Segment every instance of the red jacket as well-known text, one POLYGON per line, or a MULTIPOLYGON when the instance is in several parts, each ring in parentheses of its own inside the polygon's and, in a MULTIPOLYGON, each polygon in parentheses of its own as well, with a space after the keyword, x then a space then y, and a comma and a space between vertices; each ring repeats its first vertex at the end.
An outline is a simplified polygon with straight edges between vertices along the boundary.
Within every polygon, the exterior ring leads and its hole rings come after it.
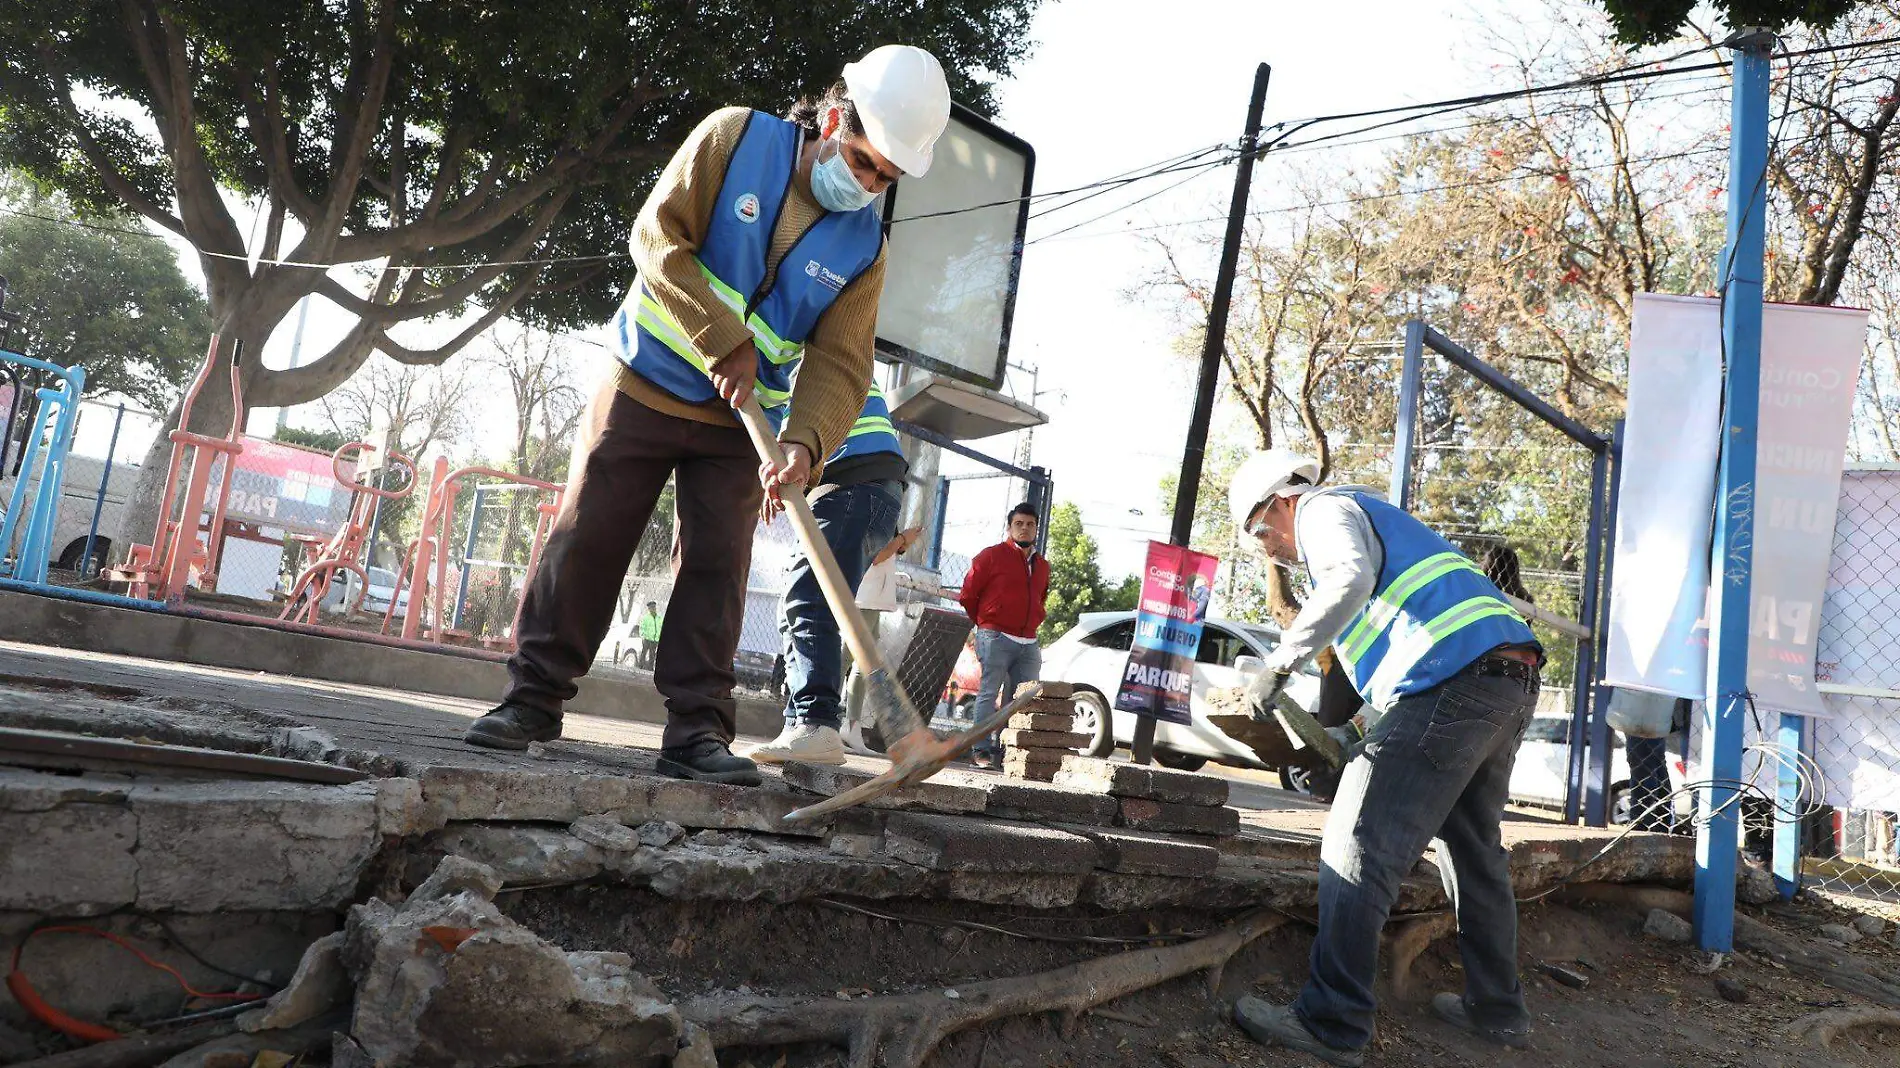
POLYGON ((1041 554, 1033 554, 1026 560, 1022 550, 1007 541, 986 548, 975 557, 961 590, 959 601, 977 628, 997 630, 1024 638, 1034 638, 1044 617, 1050 574, 1049 564, 1041 554))

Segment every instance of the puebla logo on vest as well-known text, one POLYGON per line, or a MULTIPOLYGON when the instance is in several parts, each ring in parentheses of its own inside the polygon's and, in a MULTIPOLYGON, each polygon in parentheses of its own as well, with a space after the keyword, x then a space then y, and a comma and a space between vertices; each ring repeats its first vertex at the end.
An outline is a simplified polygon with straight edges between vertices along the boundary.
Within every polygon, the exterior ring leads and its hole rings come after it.
POLYGON ((738 197, 734 204, 734 215, 743 223, 754 223, 758 220, 760 212, 760 202, 758 196, 752 193, 745 193, 738 197))
POLYGON ((805 273, 827 288, 835 292, 841 291, 848 281, 845 277, 825 267, 814 259, 806 264, 805 273))

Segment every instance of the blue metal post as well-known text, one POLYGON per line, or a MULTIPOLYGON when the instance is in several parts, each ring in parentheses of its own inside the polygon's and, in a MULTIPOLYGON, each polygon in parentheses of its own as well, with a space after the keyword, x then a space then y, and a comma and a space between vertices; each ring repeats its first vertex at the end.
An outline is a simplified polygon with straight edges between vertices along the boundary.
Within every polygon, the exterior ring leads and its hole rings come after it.
POLYGON ((81 560, 80 575, 82 579, 90 578, 96 537, 116 453, 116 448, 126 407, 121 403, 117 407, 114 424, 98 491, 95 498, 95 506, 81 560))
POLYGON ((941 572, 944 532, 945 532, 950 489, 950 479, 939 476, 938 480, 936 506, 928 562, 929 569, 941 572))
POLYGON ((1702 765, 1713 784, 1701 789, 1706 822, 1698 832, 1693 917, 1698 946, 1707 951, 1729 952, 1733 939, 1735 887, 1740 821, 1734 783, 1740 776, 1748 693, 1748 652, 1760 366, 1770 60, 1775 38, 1768 30, 1738 32, 1726 42, 1734 53, 1727 229, 1721 278, 1723 347, 1725 358, 1725 419, 1717 493, 1717 526, 1713 560, 1712 649, 1713 684, 1705 708, 1702 765))
POLYGON ((1603 666, 1607 661, 1607 639, 1609 623, 1609 593, 1612 588, 1615 563, 1614 545, 1619 505, 1624 420, 1618 419, 1608 448, 1609 470, 1607 503, 1599 543, 1603 548, 1601 580, 1594 585, 1600 592, 1594 617, 1588 617, 1594 633, 1593 647, 1598 679, 1592 686, 1593 706, 1589 747, 1594 770, 1601 774, 1602 788, 1607 789, 1612 758, 1606 713, 1613 689, 1600 681, 1603 666))
POLYGON ((1389 498, 1393 505, 1409 511, 1410 499, 1410 477, 1415 447, 1417 412, 1422 380, 1422 367, 1425 339, 1425 325, 1421 319, 1408 321, 1405 330, 1402 370, 1396 425, 1389 498))
POLYGON ((469 527, 460 564, 460 576, 453 617, 453 627, 459 631, 461 626, 469 583, 469 561, 473 558, 481 516, 485 486, 478 483, 474 490, 469 527))
POLYGON ((1797 815, 1803 802, 1801 784, 1792 754, 1808 752, 1808 721, 1806 717, 1782 712, 1777 733, 1777 744, 1782 752, 1791 755, 1778 765, 1772 871, 1777 889, 1784 900, 1791 899, 1800 887, 1800 864, 1803 851, 1802 821, 1797 815))
POLYGON ((1582 736, 1586 743, 1583 754, 1587 761, 1584 770, 1584 815, 1586 824, 1600 828, 1609 822, 1610 740, 1604 703, 1591 700, 1596 673, 1597 604, 1608 499, 1608 449, 1594 453, 1592 464, 1591 501, 1586 542, 1586 554, 1578 618, 1593 628, 1592 640, 1577 643, 1577 655, 1573 685, 1574 737, 1582 736))

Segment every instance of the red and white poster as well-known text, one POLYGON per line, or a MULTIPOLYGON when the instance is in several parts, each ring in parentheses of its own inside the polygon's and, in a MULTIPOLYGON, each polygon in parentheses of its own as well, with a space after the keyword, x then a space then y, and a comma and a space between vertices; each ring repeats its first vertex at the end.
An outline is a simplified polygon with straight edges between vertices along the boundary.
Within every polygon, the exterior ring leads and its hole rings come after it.
POLYGON ((1181 724, 1191 723, 1192 674, 1219 559, 1171 544, 1150 542, 1132 645, 1114 707, 1121 710, 1181 724))

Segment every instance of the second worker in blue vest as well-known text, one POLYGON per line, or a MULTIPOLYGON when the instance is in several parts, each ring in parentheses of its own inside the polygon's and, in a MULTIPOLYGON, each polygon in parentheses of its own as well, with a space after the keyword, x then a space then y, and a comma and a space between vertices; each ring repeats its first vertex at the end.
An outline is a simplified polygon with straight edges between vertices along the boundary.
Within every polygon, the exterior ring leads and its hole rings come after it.
POLYGON ((640 213, 630 243, 638 276, 609 327, 610 347, 622 365, 589 402, 557 519, 521 601, 505 700, 467 731, 469 744, 516 750, 561 735, 561 705, 574 697, 612 621, 622 579, 669 478, 675 486, 674 586, 659 635, 653 679, 669 710, 657 770, 675 777, 739 784, 757 784, 757 766, 729 751, 736 729, 734 662, 743 621, 754 526, 763 492, 801 492, 845 441, 866 398, 885 257, 876 197, 902 174, 923 175, 950 116, 948 86, 938 60, 920 49, 888 44, 845 67, 843 80, 793 122, 742 108, 724 108, 701 122, 666 165, 640 213), (779 434, 788 463, 763 469, 732 409, 754 395, 768 411, 794 406, 779 434))
MULTIPOLYGON (((908 465, 882 392, 873 384, 864 407, 842 446, 827 459, 823 476, 811 495, 812 511, 847 583, 856 590, 873 555, 893 540, 900 514, 908 465)), ((802 552, 794 559, 780 623, 787 690, 784 728, 776 739, 751 748, 746 755, 757 762, 777 764, 790 760, 837 765, 845 763, 845 747, 838 730, 842 724, 843 665, 840 629, 806 556, 802 552)))
POLYGON ((1456 915, 1466 986, 1462 994, 1440 993, 1432 1005, 1441 1018, 1496 1043, 1526 1047, 1530 1021, 1518 979, 1515 899, 1499 829, 1518 743, 1534 711, 1542 651, 1525 621, 1490 579, 1444 538, 1364 486, 1317 487, 1318 463, 1282 450, 1267 450, 1245 461, 1230 485, 1234 525, 1281 566, 1306 566, 1312 591, 1247 696, 1255 718, 1268 720, 1289 676, 1328 643, 1368 706, 1369 731, 1352 745, 1324 831, 1318 892, 1319 924, 1306 985, 1290 1006, 1245 997, 1235 1006, 1238 1023, 1259 1041, 1309 1052, 1335 1065, 1359 1065, 1373 1032, 1375 975, 1380 938, 1403 877, 1432 843, 1456 915))

